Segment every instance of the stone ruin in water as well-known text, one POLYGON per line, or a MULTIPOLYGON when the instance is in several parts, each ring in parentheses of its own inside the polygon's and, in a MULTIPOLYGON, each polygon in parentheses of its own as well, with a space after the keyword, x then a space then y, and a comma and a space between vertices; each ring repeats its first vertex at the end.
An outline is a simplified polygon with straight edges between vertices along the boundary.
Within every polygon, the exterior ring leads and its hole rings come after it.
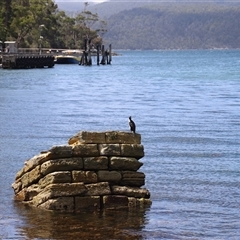
POLYGON ((68 145, 60 146, 55 146, 48 150, 41 153, 26 161, 24 166, 16 175, 15 181, 12 185, 15 193, 14 199, 42 209, 69 212, 79 212, 87 210, 135 208, 151 205, 150 193, 147 189, 141 188, 145 183, 145 174, 138 171, 143 164, 138 160, 144 156, 144 149, 141 143, 141 135, 131 133, 114 131, 104 132, 90 132, 82 131, 69 139, 68 145))

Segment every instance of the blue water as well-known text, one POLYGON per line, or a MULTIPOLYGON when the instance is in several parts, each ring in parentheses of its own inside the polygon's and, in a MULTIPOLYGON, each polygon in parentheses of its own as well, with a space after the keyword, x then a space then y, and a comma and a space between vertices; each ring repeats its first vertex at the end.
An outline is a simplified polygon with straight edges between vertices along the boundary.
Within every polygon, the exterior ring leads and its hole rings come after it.
POLYGON ((236 239, 240 239, 240 59, 240 50, 233 50, 193 51, 116 51, 122 55, 113 57, 112 66, 96 66, 96 59, 92 59, 94 66, 86 67, 75 65, 56 65, 51 69, 5 70, 0 69, 0 239, 236 239), (146 156, 141 160, 144 164, 140 170, 146 174, 146 187, 151 193, 152 207, 135 212, 123 212, 72 214, 57 214, 29 208, 12 200, 14 195, 11 185, 18 170, 22 168, 25 160, 55 145, 66 144, 69 138, 80 130, 100 131, 111 130, 129 131, 127 118, 131 115, 137 126, 137 132, 141 134, 146 156))

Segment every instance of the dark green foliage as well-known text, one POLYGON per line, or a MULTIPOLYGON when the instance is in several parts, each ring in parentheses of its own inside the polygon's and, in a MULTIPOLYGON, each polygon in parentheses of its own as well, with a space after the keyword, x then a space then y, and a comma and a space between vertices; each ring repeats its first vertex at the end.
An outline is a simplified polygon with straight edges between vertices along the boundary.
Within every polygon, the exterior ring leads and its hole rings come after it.
POLYGON ((11 21, 12 13, 12 9, 11 4, 12 0, 0 0, 0 40, 1 40, 5 41, 7 36, 7 29, 9 28, 11 21))
POLYGON ((110 42, 114 43, 114 48, 125 49, 200 49, 223 48, 240 48, 240 6, 227 4, 204 4, 197 3, 193 4, 152 4, 147 7, 135 8, 130 10, 126 10, 111 16, 108 20, 108 31, 105 37, 110 42))

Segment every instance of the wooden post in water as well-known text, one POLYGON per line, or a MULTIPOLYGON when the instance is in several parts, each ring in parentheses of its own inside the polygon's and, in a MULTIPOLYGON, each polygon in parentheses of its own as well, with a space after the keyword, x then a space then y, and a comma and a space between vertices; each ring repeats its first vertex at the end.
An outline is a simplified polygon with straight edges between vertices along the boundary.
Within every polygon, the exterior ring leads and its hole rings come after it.
POLYGON ((99 60, 100 62, 99 55, 99 50, 100 46, 98 44, 97 47, 97 65, 99 65, 99 60))
POLYGON ((92 65, 91 52, 90 48, 89 46, 88 52, 87 56, 88 54, 87 58, 88 56, 88 60, 87 65, 90 66, 92 65))
POLYGON ((84 39, 84 49, 86 53, 87 50, 87 39, 84 39))
POLYGON ((104 45, 102 45, 102 57, 101 64, 104 65, 105 65, 106 61, 105 63, 105 54, 104 45))
POLYGON ((90 66, 92 65, 91 52, 91 39, 88 39, 87 49, 88 49, 87 57, 88 61, 87 60, 87 65, 90 66))
POLYGON ((84 39, 84 50, 81 57, 79 64, 80 65, 86 65, 87 63, 87 52, 86 54, 87 50, 87 39, 84 39))
POLYGON ((88 61, 87 53, 88 52, 84 51, 84 65, 87 65, 88 61))
POLYGON ((107 64, 111 64, 112 58, 112 45, 110 43, 109 48, 109 63, 107 64))
POLYGON ((79 62, 79 65, 84 65, 85 55, 83 50, 83 52, 81 58, 79 62))
POLYGON ((79 63, 79 65, 82 65, 83 58, 83 54, 82 53, 79 63))

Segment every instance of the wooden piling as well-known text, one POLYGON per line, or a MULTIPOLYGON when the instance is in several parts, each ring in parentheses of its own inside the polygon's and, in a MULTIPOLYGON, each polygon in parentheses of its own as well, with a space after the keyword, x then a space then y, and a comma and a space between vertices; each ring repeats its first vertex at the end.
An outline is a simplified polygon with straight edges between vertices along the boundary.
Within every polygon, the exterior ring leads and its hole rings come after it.
POLYGON ((101 64, 104 65, 106 64, 105 58, 105 54, 104 45, 102 45, 102 57, 101 64))
POLYGON ((98 44, 97 46, 97 64, 98 66, 100 61, 99 54, 99 50, 100 46, 98 44))
POLYGON ((88 49, 88 55, 87 53, 88 57, 87 55, 88 58, 87 65, 90 66, 92 65, 91 53, 90 46, 88 49))
POLYGON ((109 64, 111 64, 112 58, 112 45, 110 43, 109 48, 109 64))
POLYGON ((79 63, 79 65, 91 66, 92 64, 92 55, 95 54, 97 57, 97 65, 100 65, 111 64, 112 58, 112 45, 110 44, 108 50, 105 50, 105 46, 103 45, 97 45, 96 48, 96 52, 97 53, 92 53, 90 45, 91 42, 86 39, 84 43, 85 44, 84 49, 85 49, 82 54, 81 59, 79 63), (100 53, 102 57, 101 60, 100 62, 100 53))

